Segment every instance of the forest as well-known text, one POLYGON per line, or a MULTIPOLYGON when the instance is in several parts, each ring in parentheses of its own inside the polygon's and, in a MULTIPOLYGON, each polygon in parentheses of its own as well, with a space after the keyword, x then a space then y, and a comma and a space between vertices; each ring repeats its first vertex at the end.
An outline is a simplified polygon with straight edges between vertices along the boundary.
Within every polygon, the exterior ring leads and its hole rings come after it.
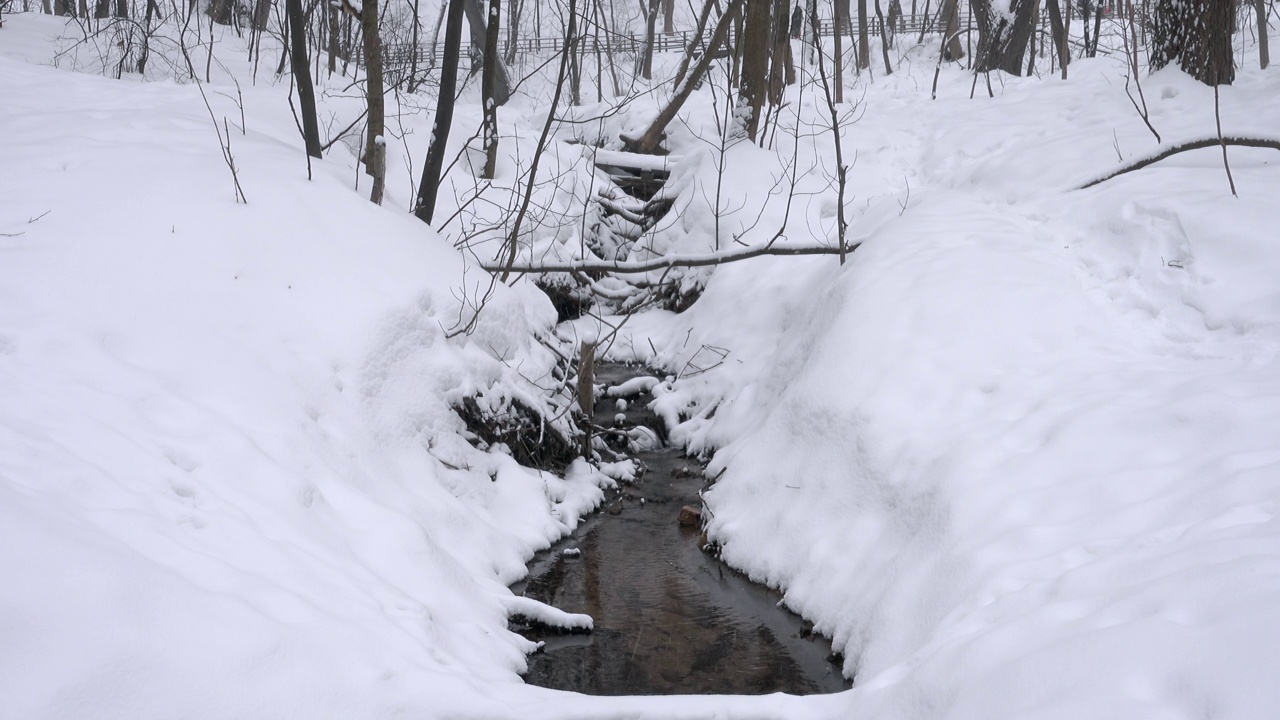
POLYGON ((1271 0, 0 0, 0 574, 0 717, 671 718, 1133 719, 1271 717, 1280 701, 1280 433, 1280 78, 1268 54, 1280 11, 1271 0))

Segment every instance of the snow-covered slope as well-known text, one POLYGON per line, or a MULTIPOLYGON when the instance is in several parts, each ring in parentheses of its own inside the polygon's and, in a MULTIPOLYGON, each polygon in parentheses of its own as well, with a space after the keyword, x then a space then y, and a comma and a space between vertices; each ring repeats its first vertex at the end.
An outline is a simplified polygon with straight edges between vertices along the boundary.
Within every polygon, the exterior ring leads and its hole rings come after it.
MULTIPOLYGON (((702 299, 685 316, 640 323, 628 346, 642 352, 653 339, 662 361, 691 375, 659 402, 696 416, 681 429, 698 447, 721 446, 709 471, 726 473, 708 496, 712 532, 729 562, 786 591, 787 602, 834 636, 857 680, 847 710, 856 717, 1063 718, 1269 717, 1280 700, 1272 675, 1280 665, 1280 409, 1279 156, 1271 151, 1231 151, 1239 199, 1231 196, 1217 149, 1180 157, 1082 192, 1067 188, 1117 164, 1113 141, 1129 156, 1156 146, 1114 81, 1116 69, 1101 60, 1073 65, 1073 80, 1012 80, 996 99, 967 100, 967 85, 944 83, 938 102, 892 78, 867 94, 865 114, 845 135, 870 169, 853 171, 853 193, 871 199, 895 191, 906 209, 852 221, 855 234, 868 222, 879 225, 843 269, 832 258, 749 264, 718 270, 702 299), (708 360, 707 347, 727 351, 719 366, 702 375, 689 369, 708 360), (882 183, 893 166, 901 173, 897 186, 882 183), (725 401, 708 420, 705 402, 725 401)), ((1213 91, 1167 70, 1145 81, 1155 123, 1169 140, 1213 136, 1213 91)), ((1228 133, 1273 133, 1280 116, 1280 74, 1243 70, 1235 87, 1223 89, 1223 123, 1228 133)))
MULTIPOLYGON (((478 391, 531 392, 513 368, 536 380, 555 360, 534 338, 549 331, 555 313, 541 293, 499 292, 475 335, 444 338, 457 321, 461 258, 413 217, 374 206, 353 190, 343 154, 315 165, 311 183, 281 86, 246 94, 247 135, 232 125, 232 147, 249 205, 237 204, 208 114, 195 85, 122 82, 0 59, 0 406, 0 717, 349 717, 377 715, 416 697, 420 710, 443 706, 444 689, 464 678, 515 681, 529 643, 505 630, 508 583, 521 576, 531 551, 560 536, 602 496, 591 473, 577 472, 569 482, 521 469, 510 458, 471 449, 447 403, 478 391)), ((11 17, 0 41, 48 30, 49 18, 11 17)), ((234 104, 210 90, 216 108, 238 122, 234 104)))

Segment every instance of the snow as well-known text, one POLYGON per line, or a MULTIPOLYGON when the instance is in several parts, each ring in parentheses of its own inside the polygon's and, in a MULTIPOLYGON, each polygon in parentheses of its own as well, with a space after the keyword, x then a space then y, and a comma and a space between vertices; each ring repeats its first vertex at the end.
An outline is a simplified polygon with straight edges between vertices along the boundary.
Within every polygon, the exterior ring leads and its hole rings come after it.
MULTIPOLYGON (((855 688, 830 697, 594 698, 524 686, 517 677, 535 644, 505 629, 511 613, 582 630, 592 619, 511 594, 533 552, 563 538, 616 482, 636 479, 635 463, 575 464, 561 477, 521 467, 500 448, 476 449, 449 406, 467 396, 496 411, 514 397, 542 409, 557 399, 546 381, 569 340, 607 335, 589 319, 555 330, 553 307, 528 281, 496 286, 471 335, 455 333, 490 285, 451 243, 492 218, 445 226, 445 238, 406 213, 413 176, 389 178, 386 208, 365 201, 351 147, 338 142, 308 173, 283 84, 244 83, 245 129, 232 125, 232 150, 248 202, 240 205, 197 88, 156 77, 121 81, 50 67, 61 22, 19 13, 0 32, 0 427, 0 715, 18 717, 952 718, 1260 718, 1275 714, 1280 627, 1280 317, 1277 159, 1270 150, 1230 150, 1239 199, 1230 196, 1217 150, 1190 152, 1086 190, 1070 189, 1156 147, 1123 93, 1122 63, 1103 58, 1072 63, 1070 80, 1003 78, 995 98, 969 98, 971 75, 946 67, 935 102, 927 98, 937 44, 912 51, 899 73, 851 88, 844 151, 850 159, 850 256, 762 257, 679 275, 706 288, 688 312, 651 311, 628 320, 607 356, 661 365, 665 379, 637 378, 610 397, 650 391, 675 440, 711 458, 707 532, 730 563, 784 591, 784 602, 834 638, 855 688)), ((780 122, 808 134, 805 143, 720 146, 708 87, 670 131, 673 210, 634 253, 710 256, 775 241, 829 247, 836 231, 830 138, 813 94, 794 95, 780 122)), ((620 118, 558 127, 544 171, 562 182, 540 192, 525 259, 583 259, 579 224, 554 221, 600 189, 581 135, 614 136, 653 113, 651 97, 620 118)), ((1154 123, 1167 140, 1213 133, 1212 92, 1171 68, 1143 79, 1154 123)), ((1272 134, 1280 112, 1280 75, 1245 67, 1221 98, 1227 135, 1272 134)), ((547 109, 530 93, 508 105, 495 194, 516 188, 547 109)), ((388 135, 388 168, 423 156, 431 118, 422 112, 388 135)), ((462 163, 442 190, 440 215, 451 216, 474 181, 462 163)), ((451 158, 481 113, 474 91, 460 105, 451 158)), ((229 36, 227 58, 210 91, 251 72, 229 36)), ((359 100, 321 92, 325 112, 353 119, 359 100)), ((232 93, 208 92, 216 119, 241 117, 232 93)), ((488 261, 482 232, 470 253, 488 261)), ((636 448, 658 440, 637 427, 636 448)))
MULTIPOLYGON (((508 605, 509 615, 522 617, 545 626, 567 630, 590 631, 593 627, 593 620, 588 616, 583 614, 567 613, 559 609, 526 597, 512 597, 508 605)), ((581 553, 577 548, 563 551, 564 556, 576 556, 581 553)))

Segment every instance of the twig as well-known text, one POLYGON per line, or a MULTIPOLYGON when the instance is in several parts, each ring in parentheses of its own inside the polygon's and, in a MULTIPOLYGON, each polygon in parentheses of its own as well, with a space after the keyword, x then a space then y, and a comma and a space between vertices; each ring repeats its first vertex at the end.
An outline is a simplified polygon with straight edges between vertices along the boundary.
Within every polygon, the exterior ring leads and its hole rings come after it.
POLYGON ((1222 151, 1224 167, 1233 197, 1239 197, 1234 182, 1229 164, 1227 152, 1227 146, 1222 134, 1220 113, 1219 88, 1217 84, 1214 85, 1215 115, 1215 119, 1218 138, 1222 151))

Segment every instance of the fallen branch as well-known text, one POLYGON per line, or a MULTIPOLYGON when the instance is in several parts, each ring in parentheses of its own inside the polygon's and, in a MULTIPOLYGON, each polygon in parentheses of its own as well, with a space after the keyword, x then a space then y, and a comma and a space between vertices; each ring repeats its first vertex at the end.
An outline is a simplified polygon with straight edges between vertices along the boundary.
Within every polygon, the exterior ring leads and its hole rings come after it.
POLYGON ((811 245, 766 245, 735 251, 661 256, 642 261, 579 260, 561 263, 522 265, 508 265, 504 263, 489 263, 481 266, 491 272, 507 271, 518 274, 599 271, 627 274, 648 272, 667 268, 712 266, 764 256, 843 255, 856 249, 860 243, 843 246, 811 245))
POLYGON ((1237 146, 1280 150, 1280 140, 1262 138, 1240 137, 1213 137, 1179 144, 1134 160, 1107 174, 1080 186, 1076 189, 1085 189, 1102 183, 1124 174, 1147 167, 1177 154, 1194 150, 1215 147, 1237 146))

